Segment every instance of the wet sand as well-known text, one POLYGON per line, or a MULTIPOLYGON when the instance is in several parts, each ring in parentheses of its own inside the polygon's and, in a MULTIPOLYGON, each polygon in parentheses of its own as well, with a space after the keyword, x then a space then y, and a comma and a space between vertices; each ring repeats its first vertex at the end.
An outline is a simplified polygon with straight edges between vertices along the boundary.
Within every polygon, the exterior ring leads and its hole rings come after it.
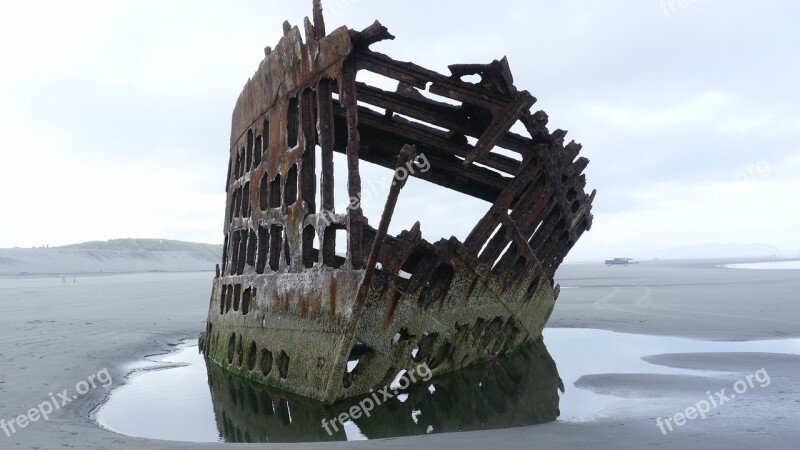
POLYGON ((800 336, 800 316, 797 311, 800 300, 800 270, 765 270, 733 269, 717 267, 732 261, 707 261, 648 262, 627 266, 607 266, 599 264, 565 264, 560 267, 556 280, 563 288, 548 326, 557 327, 597 328, 630 333, 677 336, 713 340, 738 340, 771 339, 800 336))
MULTIPOLYGON (((800 437, 800 373, 797 356, 759 353, 720 354, 654 354, 647 361, 665 366, 709 370, 690 377, 671 378, 617 374, 594 374, 579 381, 580 387, 619 396, 621 400, 594 420, 587 422, 560 422, 521 428, 367 441, 318 444, 277 445, 273 448, 579 448, 793 448, 800 437), (717 408, 705 420, 694 420, 664 436, 655 424, 655 418, 671 415, 704 398, 706 391, 728 387, 745 374, 764 367, 770 372, 771 386, 751 389, 743 398, 717 408)), ((142 359, 145 355, 169 351, 183 338, 197 337, 204 327, 213 273, 209 272, 78 276, 76 284, 63 284, 60 276, 0 278, 0 407, 0 418, 8 421, 47 400, 50 392, 74 391, 77 383, 106 368, 114 380, 111 389, 123 382, 128 363, 142 359)), ((720 340, 770 339, 800 336, 800 271, 725 269, 694 263, 647 263, 636 266, 564 265, 557 277, 563 288, 549 326, 599 328, 608 330, 720 340)), ((231 444, 198 444, 165 442, 128 437, 103 430, 89 421, 90 413, 110 391, 100 386, 53 413, 49 421, 36 421, 8 437, 0 429, 0 448, 89 448, 93 449, 224 448, 231 444)), ((264 448, 270 445, 258 444, 241 448, 264 448)))

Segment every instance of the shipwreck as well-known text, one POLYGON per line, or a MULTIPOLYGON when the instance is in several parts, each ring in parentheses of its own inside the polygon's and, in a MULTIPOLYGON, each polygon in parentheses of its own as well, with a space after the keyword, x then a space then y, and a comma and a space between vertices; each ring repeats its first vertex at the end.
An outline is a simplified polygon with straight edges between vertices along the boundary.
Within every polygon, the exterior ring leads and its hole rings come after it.
POLYGON ((201 342, 204 354, 223 369, 259 382, 327 403, 364 394, 388 384, 401 372, 424 362, 438 376, 499 357, 539 338, 560 291, 552 278, 563 259, 592 223, 591 207, 595 192, 585 193, 587 159, 579 156, 580 144, 565 141, 566 130, 549 131, 547 113, 530 111, 536 100, 528 91, 516 89, 506 58, 486 64, 454 64, 448 76, 374 51, 372 45, 394 37, 378 21, 360 32, 344 27, 326 33, 320 0, 313 1, 313 20, 305 19, 303 31, 284 22, 283 37, 273 50, 268 47, 256 73, 246 84, 233 110, 224 233, 224 254, 213 285, 206 330, 201 342), (423 238, 419 221, 394 237, 387 232, 400 191, 410 178, 441 186, 487 202, 487 211, 462 243, 454 237, 431 242, 423 238), (358 202, 334 198, 334 183, 346 183, 349 200, 361 198, 360 160, 386 167, 388 194, 380 224, 369 224, 358 202), (381 89, 356 80, 358 71, 367 71, 398 81, 395 91, 381 89), (346 155, 347 179, 333 179, 334 151, 346 155), (336 254, 336 239, 346 239, 346 254, 336 254), (430 170, 414 170, 423 154, 430 170), (336 211, 333 202, 350 205, 336 211), (525 132, 510 131, 518 123, 525 132), (397 177, 404 167, 408 177, 397 177))

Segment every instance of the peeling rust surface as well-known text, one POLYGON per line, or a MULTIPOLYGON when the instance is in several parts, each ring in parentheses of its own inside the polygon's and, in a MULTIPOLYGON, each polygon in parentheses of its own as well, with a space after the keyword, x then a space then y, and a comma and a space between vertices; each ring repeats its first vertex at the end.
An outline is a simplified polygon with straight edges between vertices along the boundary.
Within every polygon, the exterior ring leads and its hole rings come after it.
POLYGON ((547 113, 529 110, 537 100, 527 91, 516 89, 506 58, 486 64, 453 64, 446 76, 408 62, 397 61, 369 48, 382 40, 395 38, 377 21, 361 32, 342 27, 326 34, 320 2, 314 1, 313 23, 306 18, 303 31, 284 23, 284 36, 274 48, 265 48, 265 58, 238 98, 232 118, 223 261, 214 282, 204 344, 205 354, 225 369, 266 384, 330 403, 382 387, 400 371, 425 362, 437 374, 454 371, 500 356, 540 337, 559 292, 552 277, 568 252, 592 223, 591 205, 596 192, 585 193, 587 159, 579 156, 580 144, 565 141, 566 130, 549 131, 547 113), (346 184, 350 198, 361 198, 360 160, 394 170, 413 160, 413 153, 424 154, 431 167, 410 176, 489 202, 489 210, 462 243, 453 237, 432 243, 422 238, 420 223, 394 237, 386 232, 402 185, 387 175, 386 183, 393 185, 378 229, 371 227, 359 206, 335 210, 334 185, 346 184), (355 81, 358 71, 367 71, 398 81, 396 91, 387 91, 355 81), (334 179, 333 151, 346 155, 347 180, 334 179), (336 255, 336 238, 346 238, 347 255, 336 255), (528 132, 524 135, 509 130, 518 122, 528 132), (481 78, 476 84, 462 79, 472 74, 481 78))

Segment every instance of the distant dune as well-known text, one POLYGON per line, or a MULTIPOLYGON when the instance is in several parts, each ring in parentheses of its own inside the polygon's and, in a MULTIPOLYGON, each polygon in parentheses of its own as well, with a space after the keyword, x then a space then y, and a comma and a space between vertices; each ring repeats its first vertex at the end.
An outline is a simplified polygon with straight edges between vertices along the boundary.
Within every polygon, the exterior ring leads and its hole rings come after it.
POLYGON ((222 254, 222 245, 207 244, 181 241, 176 240, 154 239, 114 239, 106 241, 93 241, 82 243, 69 245, 58 248, 77 249, 104 250, 131 251, 178 251, 189 252, 208 253, 216 257, 221 258, 222 254))
POLYGON ((222 246, 170 240, 146 239, 118 239, 107 241, 97 241, 52 248, 28 248, 0 249, 0 275, 108 273, 164 271, 168 272, 191 271, 213 271, 217 263, 221 260, 222 246))

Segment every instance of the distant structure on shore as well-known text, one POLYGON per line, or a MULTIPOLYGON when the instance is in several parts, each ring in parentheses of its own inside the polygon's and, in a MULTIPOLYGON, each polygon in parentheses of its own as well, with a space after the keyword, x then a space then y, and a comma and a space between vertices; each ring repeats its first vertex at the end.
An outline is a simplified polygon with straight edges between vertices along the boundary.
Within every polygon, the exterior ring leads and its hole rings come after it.
POLYGON ((630 264, 639 264, 639 261, 636 260, 631 258, 618 257, 618 258, 611 259, 609 260, 605 260, 605 264, 608 265, 622 265, 626 266, 630 264))
POLYGON ((342 27, 327 34, 319 0, 315 0, 312 20, 305 19, 303 31, 284 22, 284 35, 274 50, 268 47, 255 75, 246 83, 233 112, 228 173, 226 183, 225 241, 220 274, 214 281, 202 349, 210 359, 230 372, 328 403, 364 394, 388 384, 401 372, 425 363, 435 376, 485 362, 539 339, 560 290, 553 282, 554 273, 581 235, 592 226, 591 206, 595 193, 585 193, 587 159, 578 156, 582 145, 565 141, 566 130, 549 131, 547 113, 529 111, 536 100, 528 91, 517 90, 506 58, 486 64, 455 64, 447 76, 373 51, 371 45, 394 37, 378 21, 360 32, 342 27), (463 243, 453 237, 432 242, 423 239, 419 222, 394 237, 387 232, 400 191, 411 176, 486 201, 491 205, 463 243), (361 160, 387 168, 386 184, 391 186, 379 225, 372 227, 361 210, 361 160), (386 91, 356 80, 360 70, 398 81, 396 91, 386 91), (334 209, 334 182, 347 185, 349 207, 339 211, 334 209), (347 178, 334 180, 333 152, 346 154, 347 178), (346 241, 346 255, 336 255, 336 242, 346 241), (518 122, 526 129, 527 136, 509 131, 518 122))

